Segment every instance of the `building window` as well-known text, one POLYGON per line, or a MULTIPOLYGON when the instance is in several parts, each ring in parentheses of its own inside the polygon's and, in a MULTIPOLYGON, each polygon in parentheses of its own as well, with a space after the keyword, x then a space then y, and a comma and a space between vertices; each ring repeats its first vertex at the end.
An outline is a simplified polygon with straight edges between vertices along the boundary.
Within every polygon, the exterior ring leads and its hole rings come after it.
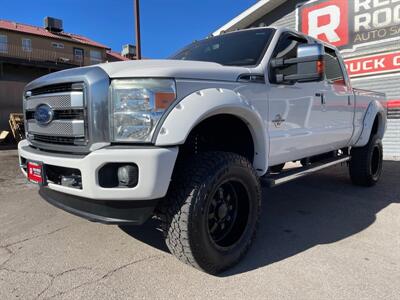
POLYGON ((100 51, 94 50, 90 50, 90 57, 91 63, 95 64, 103 62, 102 61, 102 55, 100 51))
POLYGON ((74 60, 78 62, 83 62, 84 52, 84 50, 80 48, 74 48, 74 60))
POLYGON ((52 42, 51 44, 53 48, 64 49, 64 44, 55 42, 52 42))
POLYGON ((31 39, 26 38, 22 38, 22 50, 26 52, 32 52, 32 44, 31 39))
POLYGON ((8 51, 8 40, 6 35, 0 35, 0 53, 7 53, 8 51))

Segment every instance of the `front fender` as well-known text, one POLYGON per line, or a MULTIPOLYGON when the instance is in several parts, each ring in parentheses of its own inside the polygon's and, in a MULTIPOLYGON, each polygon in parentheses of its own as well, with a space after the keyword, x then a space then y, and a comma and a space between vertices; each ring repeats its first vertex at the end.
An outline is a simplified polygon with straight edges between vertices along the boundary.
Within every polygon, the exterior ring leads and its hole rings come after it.
MULTIPOLYGON (((267 160, 268 148, 268 143, 267 132, 262 118, 256 109, 238 93, 228 89, 212 88, 199 91, 189 95, 175 105, 164 120, 157 134, 155 141, 156 146, 170 146, 183 144, 193 128, 201 122, 209 117, 221 114, 230 114, 238 117, 246 123, 252 135, 254 146, 254 157, 253 166, 261 176, 266 172, 268 164, 267 160)), ((231 131, 226 134, 234 134, 231 131)))
POLYGON ((371 133, 376 116, 380 117, 379 118, 378 122, 378 128, 377 133, 382 140, 386 129, 387 123, 386 116, 386 112, 382 104, 378 101, 374 99, 369 105, 366 112, 364 117, 362 126, 363 126, 360 136, 357 141, 354 145, 354 147, 361 147, 365 146, 368 142, 370 138, 371 133))

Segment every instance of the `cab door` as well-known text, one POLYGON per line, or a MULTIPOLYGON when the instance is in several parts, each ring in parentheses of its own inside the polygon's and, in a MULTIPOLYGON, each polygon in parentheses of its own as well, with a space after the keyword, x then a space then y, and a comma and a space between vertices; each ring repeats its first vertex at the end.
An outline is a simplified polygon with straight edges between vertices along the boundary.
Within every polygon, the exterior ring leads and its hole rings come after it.
MULTIPOLYGON (((324 89, 324 81, 287 84, 277 84, 275 79, 278 74, 288 75, 297 73, 297 65, 291 65, 282 68, 276 69, 269 68, 269 75, 270 87, 268 97, 268 104, 269 108, 268 117, 268 126, 270 142, 270 148, 269 161, 270 165, 278 164, 284 162, 300 159, 324 152, 326 147, 324 133, 324 111, 322 110, 319 92, 324 89)), ((308 44, 307 39, 289 32, 285 32, 280 38, 272 55, 272 59, 277 58, 289 59, 297 57, 297 47, 301 44, 308 44)))
POLYGON ((341 63, 337 52, 333 49, 329 47, 325 47, 325 78, 324 85, 320 93, 321 97, 321 102, 323 113, 324 130, 326 138, 326 144, 330 146, 331 150, 335 150, 347 146, 352 135, 353 130, 354 102, 353 92, 348 80, 344 75, 344 67, 341 63))

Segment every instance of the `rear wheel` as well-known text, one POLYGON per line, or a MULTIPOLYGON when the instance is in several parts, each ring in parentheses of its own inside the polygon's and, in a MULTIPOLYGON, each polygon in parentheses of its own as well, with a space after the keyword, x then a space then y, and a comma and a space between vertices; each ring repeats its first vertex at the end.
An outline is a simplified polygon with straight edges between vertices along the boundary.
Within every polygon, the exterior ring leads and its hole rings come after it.
POLYGON ((246 253, 254 238, 259 218, 261 199, 261 190, 257 174, 248 160, 236 154, 223 152, 207 152, 191 156, 179 162, 175 171, 167 197, 160 207, 160 212, 166 244, 173 255, 185 263, 212 274, 218 273, 236 264, 246 253))
POLYGON ((370 139, 367 145, 363 147, 355 148, 351 148, 351 158, 349 166, 350 176, 353 184, 363 186, 371 186, 375 185, 378 181, 380 177, 382 172, 383 158, 383 149, 381 140, 378 135, 373 135, 370 139))

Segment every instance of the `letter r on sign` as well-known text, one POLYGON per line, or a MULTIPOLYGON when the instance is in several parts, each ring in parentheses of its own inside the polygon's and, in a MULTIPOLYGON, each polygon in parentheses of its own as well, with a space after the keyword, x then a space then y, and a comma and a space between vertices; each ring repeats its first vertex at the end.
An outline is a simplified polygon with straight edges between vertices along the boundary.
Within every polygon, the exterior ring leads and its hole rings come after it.
POLYGON ((336 31, 340 24, 340 11, 339 7, 333 5, 322 8, 318 10, 311 11, 308 16, 309 20, 308 25, 308 35, 318 38, 319 36, 324 34, 327 40, 331 43, 339 42, 340 38, 336 31), (330 21, 326 22, 321 21, 328 16, 329 20, 330 21))
POLYGON ((321 1, 312 2, 301 7, 300 6, 299 20, 300 24, 299 29, 303 32, 309 35, 327 42, 336 46, 346 45, 349 39, 348 18, 348 1, 336 0, 319 0, 321 1))

